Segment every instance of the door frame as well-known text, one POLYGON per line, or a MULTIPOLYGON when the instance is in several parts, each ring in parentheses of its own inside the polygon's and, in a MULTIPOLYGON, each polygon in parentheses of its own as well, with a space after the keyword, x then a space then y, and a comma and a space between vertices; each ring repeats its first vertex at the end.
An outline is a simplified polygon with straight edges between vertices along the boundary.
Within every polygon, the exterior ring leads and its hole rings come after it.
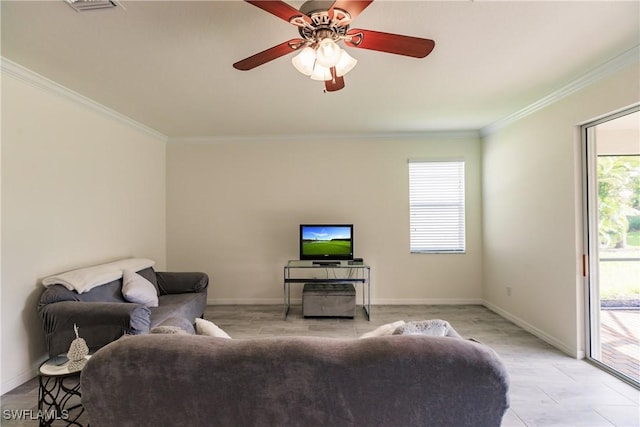
POLYGON ((592 207, 593 201, 598 201, 597 172, 597 153, 595 137, 595 126, 640 111, 640 104, 636 104, 584 124, 580 126, 582 171, 583 223, 583 241, 582 272, 584 288, 585 337, 586 356, 587 360, 616 377, 638 388, 637 382, 601 361, 600 328, 600 299, 598 282, 599 272, 599 234, 597 204, 592 207), (597 309, 592 308, 592 304, 597 304, 597 309))

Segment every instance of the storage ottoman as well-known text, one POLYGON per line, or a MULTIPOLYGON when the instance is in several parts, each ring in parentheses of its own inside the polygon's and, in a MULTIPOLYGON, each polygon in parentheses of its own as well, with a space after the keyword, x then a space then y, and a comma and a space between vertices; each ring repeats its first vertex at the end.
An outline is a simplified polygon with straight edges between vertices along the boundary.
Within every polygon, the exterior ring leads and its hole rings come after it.
POLYGON ((355 314, 355 301, 356 297, 355 288, 352 283, 307 283, 304 285, 302 298, 303 306, 303 317, 348 317, 353 318, 355 314))

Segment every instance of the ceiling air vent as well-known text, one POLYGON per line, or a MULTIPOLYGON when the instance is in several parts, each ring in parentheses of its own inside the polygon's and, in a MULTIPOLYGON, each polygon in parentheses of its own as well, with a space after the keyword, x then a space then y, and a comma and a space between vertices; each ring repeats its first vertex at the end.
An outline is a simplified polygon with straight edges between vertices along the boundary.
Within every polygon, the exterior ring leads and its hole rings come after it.
POLYGON ((120 5, 114 0, 65 0, 72 8, 78 12, 82 12, 94 10, 98 10, 115 8, 120 5))

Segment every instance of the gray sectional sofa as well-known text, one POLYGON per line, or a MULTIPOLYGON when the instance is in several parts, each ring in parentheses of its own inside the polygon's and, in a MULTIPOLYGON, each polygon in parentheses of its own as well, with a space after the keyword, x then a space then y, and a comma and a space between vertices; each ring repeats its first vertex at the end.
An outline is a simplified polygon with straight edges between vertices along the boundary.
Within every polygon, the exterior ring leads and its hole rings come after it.
POLYGON ((88 291, 79 293, 59 284, 54 284, 47 287, 41 296, 38 311, 42 320, 47 348, 50 358, 68 351, 71 341, 75 338, 74 323, 79 327, 79 336, 84 338, 90 350, 94 351, 127 334, 144 334, 171 318, 185 318, 193 325, 195 318, 203 315, 206 304, 209 279, 207 274, 198 272, 156 272, 151 266, 136 272, 152 283, 158 296, 158 307, 149 307, 143 304, 128 302, 124 297, 122 291, 123 280, 120 278, 92 288, 88 291))
POLYGON ((81 374, 82 403, 87 412, 92 427, 181 425, 193 427, 238 426, 419 426, 484 427, 499 426, 508 405, 508 377, 504 366, 494 351, 482 344, 453 336, 396 335, 357 339, 340 339, 309 337, 282 337, 244 340, 192 335, 148 335, 124 337, 102 348, 88 361, 81 374))

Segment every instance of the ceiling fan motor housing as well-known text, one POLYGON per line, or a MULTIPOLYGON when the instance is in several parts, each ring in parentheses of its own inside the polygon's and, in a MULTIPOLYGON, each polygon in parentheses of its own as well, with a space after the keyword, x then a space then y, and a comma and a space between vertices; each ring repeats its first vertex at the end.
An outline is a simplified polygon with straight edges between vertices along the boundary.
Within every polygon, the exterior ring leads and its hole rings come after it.
POLYGON ((337 41, 345 37, 351 21, 351 16, 347 11, 337 8, 333 8, 333 17, 330 16, 329 9, 334 1, 318 1, 312 0, 304 3, 300 8, 300 12, 309 17, 312 24, 304 23, 299 25, 300 20, 293 18, 291 24, 298 25, 299 33, 303 38, 311 43, 316 43, 323 39, 328 38, 337 41))

